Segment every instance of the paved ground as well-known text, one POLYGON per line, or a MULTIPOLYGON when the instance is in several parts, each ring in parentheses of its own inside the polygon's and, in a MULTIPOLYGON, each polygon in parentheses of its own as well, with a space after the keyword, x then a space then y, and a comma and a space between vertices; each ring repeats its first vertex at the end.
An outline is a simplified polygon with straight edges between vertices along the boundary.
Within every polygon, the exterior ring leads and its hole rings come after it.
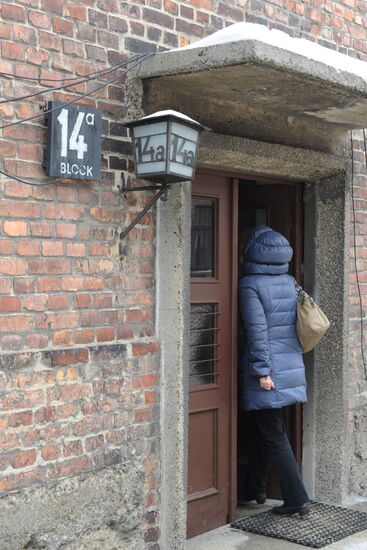
MULTIPOLYGON (((205 534, 187 541, 186 550, 307 550, 312 548, 293 543, 240 531, 227 526, 225 526, 205 534)), ((336 543, 326 546, 324 550, 367 550, 367 530, 366 530, 344 539, 336 543)), ((238 513, 238 517, 242 517, 262 511, 264 511, 275 505, 280 503, 277 501, 267 501, 267 505, 259 506, 255 504, 251 504, 239 508, 238 513)), ((351 508, 367 512, 367 502, 352 505, 351 508)))

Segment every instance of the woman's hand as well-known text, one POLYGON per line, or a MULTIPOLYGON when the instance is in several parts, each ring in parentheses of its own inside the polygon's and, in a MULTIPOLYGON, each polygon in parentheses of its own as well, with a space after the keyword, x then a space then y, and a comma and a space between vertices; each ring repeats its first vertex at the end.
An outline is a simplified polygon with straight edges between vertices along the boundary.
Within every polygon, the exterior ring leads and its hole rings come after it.
POLYGON ((275 388, 275 385, 273 381, 270 376, 265 376, 267 377, 263 377, 259 378, 260 387, 265 390, 270 390, 275 388))

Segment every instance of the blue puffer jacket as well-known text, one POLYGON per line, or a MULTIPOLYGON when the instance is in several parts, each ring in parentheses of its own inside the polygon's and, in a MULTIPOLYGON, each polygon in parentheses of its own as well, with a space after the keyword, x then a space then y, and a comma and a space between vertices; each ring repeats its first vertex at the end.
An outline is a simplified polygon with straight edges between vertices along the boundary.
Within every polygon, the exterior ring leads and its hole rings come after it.
POLYGON ((288 263, 292 257, 293 251, 285 237, 266 226, 257 226, 251 233, 244 252, 244 276, 240 281, 239 288, 240 306, 245 332, 245 340, 240 365, 239 381, 240 397, 240 406, 246 410, 252 410, 270 408, 279 408, 296 403, 304 403, 307 399, 304 366, 301 346, 296 333, 296 298, 295 280, 288 272, 288 263), (263 390, 259 384, 259 377, 270 375, 275 385, 275 390, 263 390))

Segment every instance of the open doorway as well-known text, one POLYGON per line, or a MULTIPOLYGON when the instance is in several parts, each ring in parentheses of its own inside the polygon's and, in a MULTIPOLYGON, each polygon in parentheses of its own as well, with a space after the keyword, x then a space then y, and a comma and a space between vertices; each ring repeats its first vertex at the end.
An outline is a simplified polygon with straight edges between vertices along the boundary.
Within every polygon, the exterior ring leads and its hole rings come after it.
MULTIPOLYGON (((239 180, 238 193, 238 236, 239 248, 242 247, 245 236, 249 229, 257 225, 268 225, 285 236, 292 245, 294 253, 290 267, 290 271, 301 284, 302 280, 303 234, 303 213, 302 202, 303 186, 299 183, 289 182, 246 180, 239 180)), ((255 435, 251 413, 246 413, 239 408, 237 420, 237 495, 242 498, 250 449, 253 448, 255 435)), ((287 433, 298 463, 301 467, 302 457, 302 405, 294 405, 286 409, 285 413, 286 419, 287 433)), ((275 472, 271 469, 268 476, 266 492, 268 498, 281 498, 280 486, 275 472)), ((238 355, 240 357, 242 332, 242 321, 238 319, 238 355)), ((238 267, 238 276, 242 277, 240 261, 238 267)))

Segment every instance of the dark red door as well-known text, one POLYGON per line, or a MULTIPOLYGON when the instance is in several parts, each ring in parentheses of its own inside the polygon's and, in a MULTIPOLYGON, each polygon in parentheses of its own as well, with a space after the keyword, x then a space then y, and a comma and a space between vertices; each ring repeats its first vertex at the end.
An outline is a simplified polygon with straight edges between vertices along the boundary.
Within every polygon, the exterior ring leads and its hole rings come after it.
POLYGON ((230 422, 231 394, 230 387, 231 365, 231 247, 232 232, 231 217, 231 179, 223 176, 201 174, 193 184, 192 201, 191 303, 190 335, 191 339, 189 413, 189 460, 188 483, 188 538, 208 531, 226 523, 229 515, 230 437, 230 422))

